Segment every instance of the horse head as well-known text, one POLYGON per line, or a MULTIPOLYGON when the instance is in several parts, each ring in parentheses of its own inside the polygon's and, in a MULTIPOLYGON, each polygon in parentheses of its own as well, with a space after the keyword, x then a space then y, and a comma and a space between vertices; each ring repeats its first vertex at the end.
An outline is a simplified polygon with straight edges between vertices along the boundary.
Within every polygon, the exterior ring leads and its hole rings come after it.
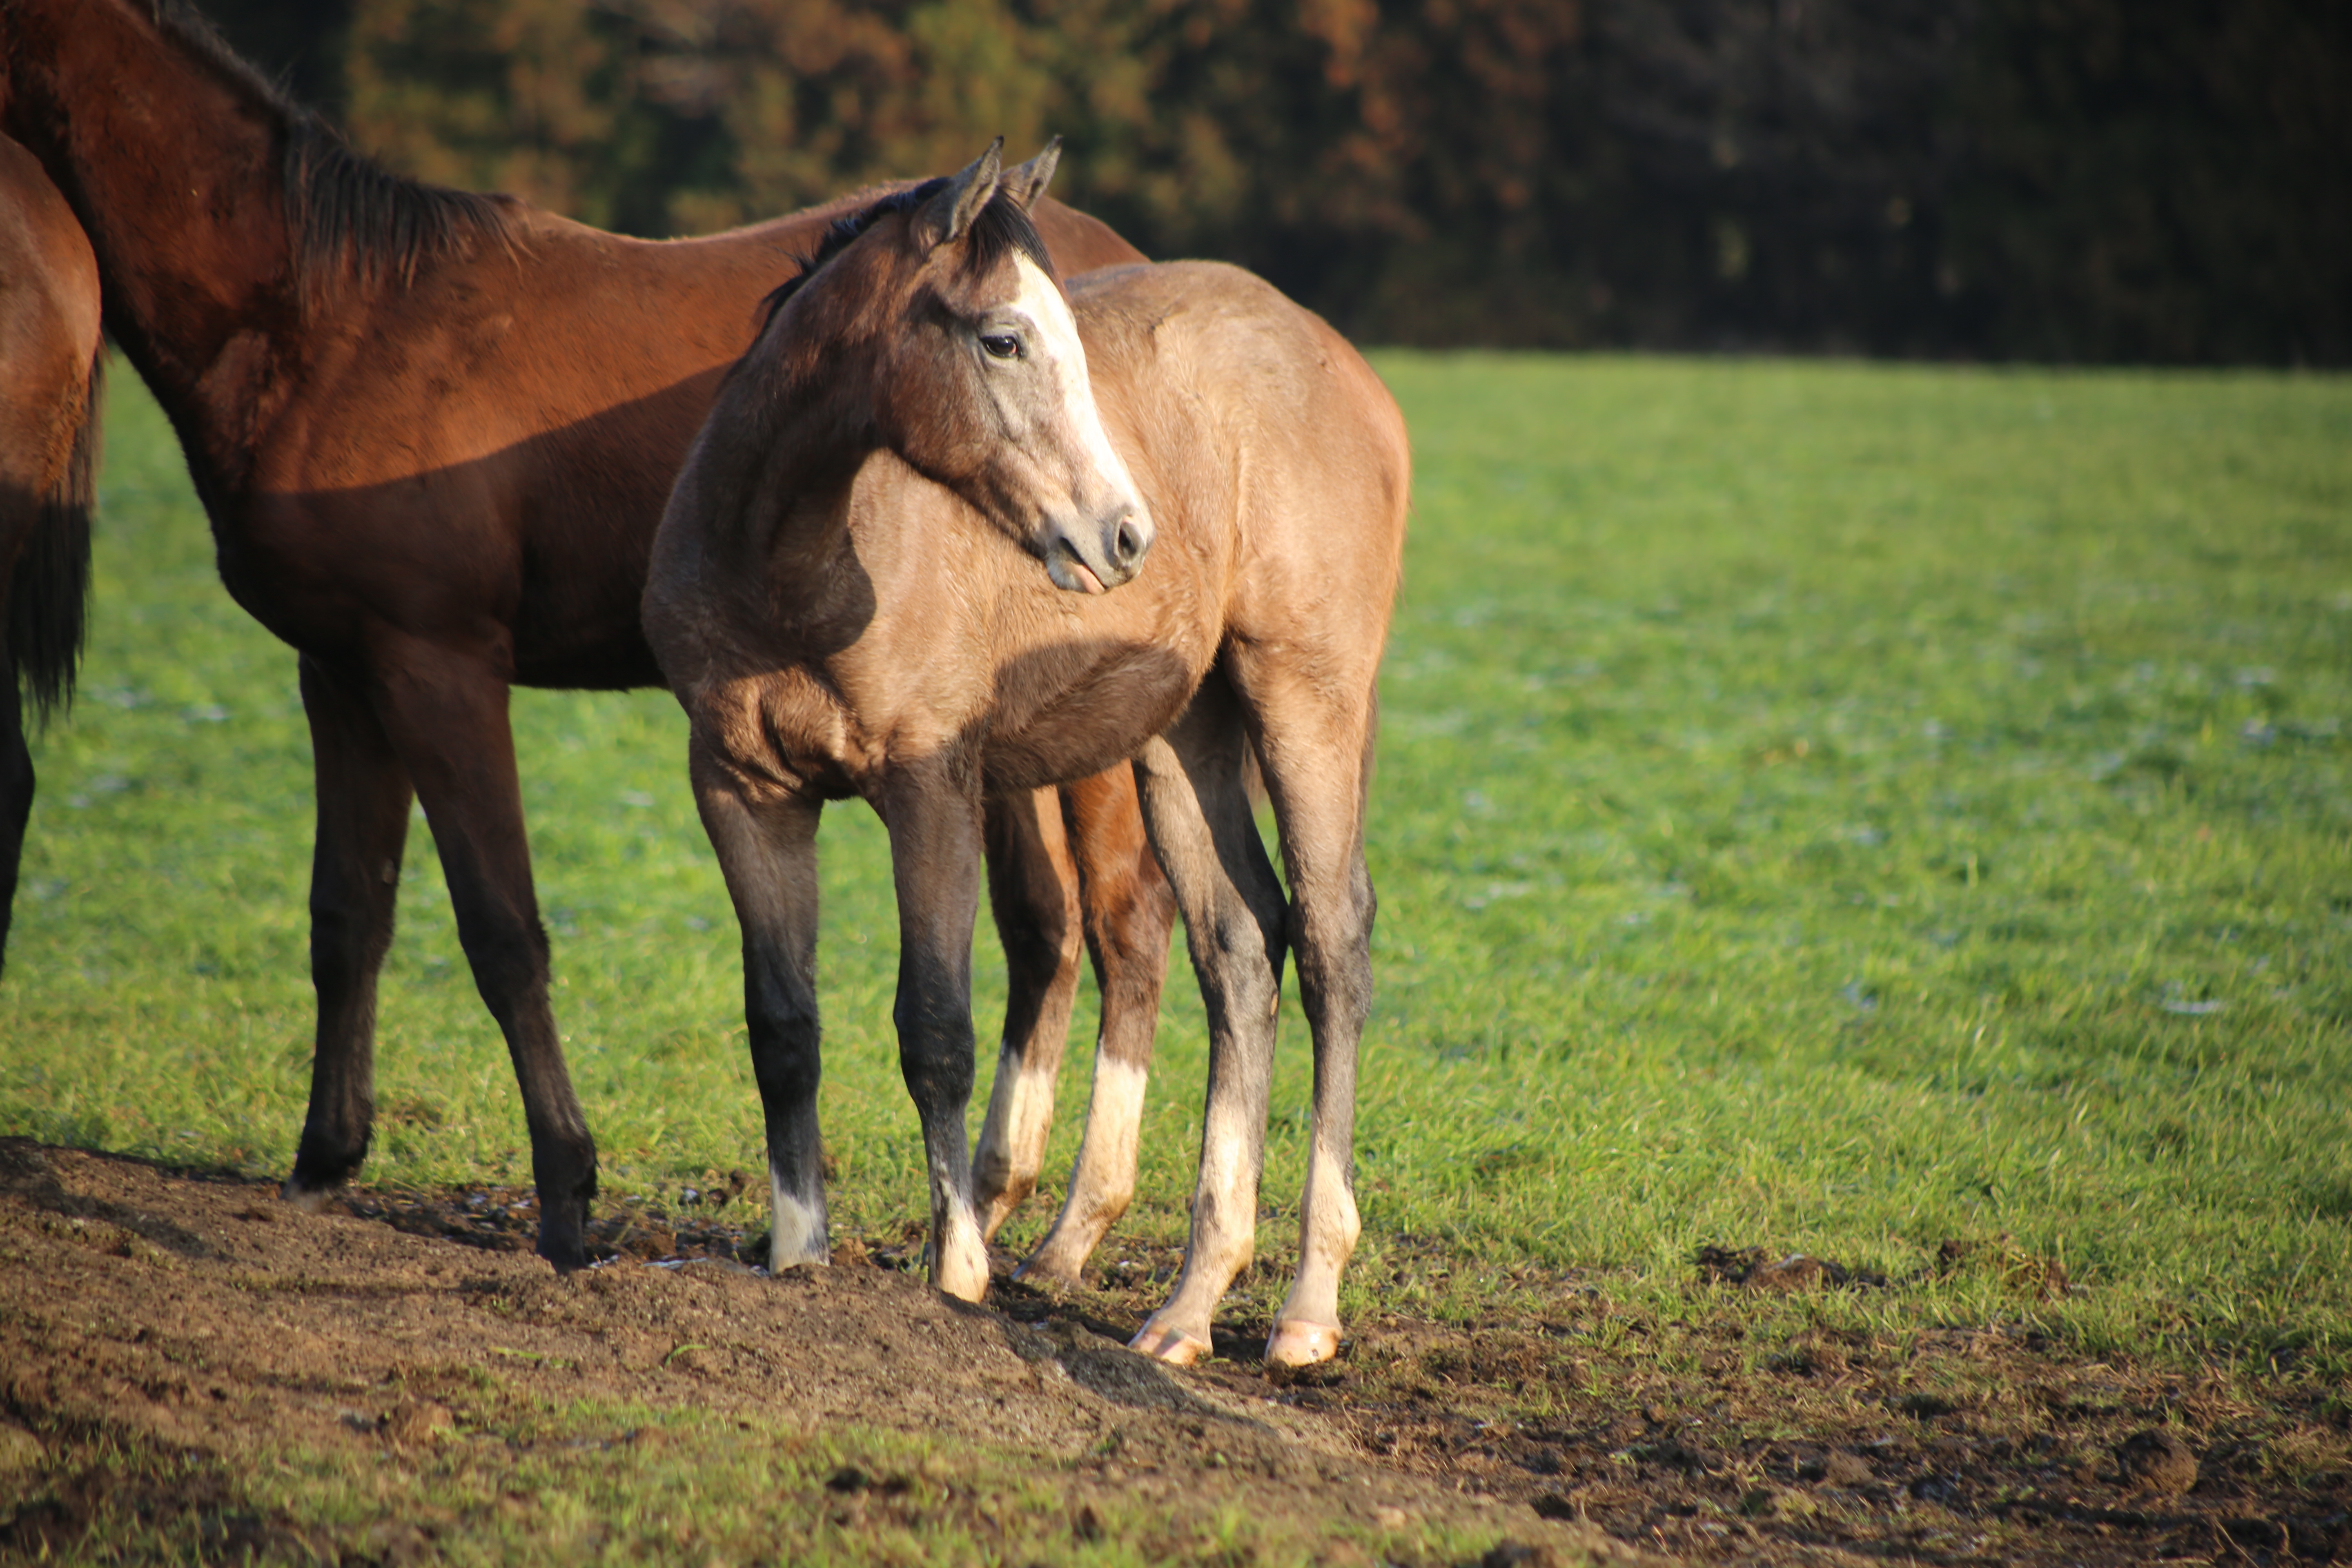
POLYGON ((952 489, 1045 564, 1051 581, 1065 590, 1097 594, 1128 582, 1137 574, 1154 537, 1150 512, 1103 426, 1072 310, 1028 212, 1050 180, 1059 143, 1012 170, 1000 166, 1001 140, 961 173, 913 192, 812 279, 862 293, 864 321, 843 321, 839 299, 817 316, 833 342, 871 334, 873 435, 919 471, 952 489))

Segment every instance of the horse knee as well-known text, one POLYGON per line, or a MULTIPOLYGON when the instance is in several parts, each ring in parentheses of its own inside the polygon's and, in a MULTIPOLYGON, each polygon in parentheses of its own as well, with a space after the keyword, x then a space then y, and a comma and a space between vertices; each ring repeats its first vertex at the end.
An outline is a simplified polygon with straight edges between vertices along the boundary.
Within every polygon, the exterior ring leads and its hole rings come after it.
POLYGON ((331 987, 348 986, 363 979, 380 964, 391 942, 393 922, 387 900, 356 906, 349 901, 315 898, 311 901, 310 948, 314 984, 331 987))
POLYGON ((496 1015, 510 999, 544 987, 548 977, 550 944, 544 927, 537 918, 460 921, 460 940, 481 994, 496 1015))
POLYGON ((1234 1018, 1271 1017, 1278 1000, 1283 956, 1279 929, 1269 933, 1253 921, 1220 922, 1205 942, 1195 934, 1192 942, 1194 967, 1205 994, 1214 995, 1234 1018))
POLYGON ((901 1008, 896 1020, 899 1038, 902 1078, 919 1111, 929 1117, 933 1111, 968 1104, 976 1075, 974 1044, 967 1017, 959 1030, 952 1020, 941 1020, 926 1010, 901 1008))
POLYGON ((814 1103, 821 1079, 821 1053, 813 1030, 780 1026, 771 1020, 754 1018, 751 1023, 751 1050, 756 1087, 764 1105, 782 1107, 814 1103))

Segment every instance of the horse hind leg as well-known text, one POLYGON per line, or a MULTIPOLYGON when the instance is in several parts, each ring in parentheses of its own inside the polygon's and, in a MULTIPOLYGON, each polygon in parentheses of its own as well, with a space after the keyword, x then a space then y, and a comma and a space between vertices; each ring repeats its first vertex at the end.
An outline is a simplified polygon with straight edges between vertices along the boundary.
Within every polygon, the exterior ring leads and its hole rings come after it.
POLYGON ((299 663, 300 689, 313 740, 317 818, 310 899, 312 977, 318 1005, 310 1095, 293 1168, 281 1191, 287 1201, 312 1209, 363 1163, 372 1136, 375 1011, 378 978, 394 931, 396 896, 412 796, 407 776, 367 700, 306 656, 299 663))
POLYGON ((1282 889, 1265 855, 1243 782, 1248 742, 1223 669, 1213 671, 1176 724, 1138 753, 1134 765, 1145 822, 1181 914, 1211 1030, 1209 1078, 1199 1170, 1184 1265, 1169 1300, 1144 1324, 1132 1347, 1168 1362, 1187 1363, 1210 1348, 1213 1310, 1253 1253, 1286 924, 1282 889))
POLYGON ((1297 962, 1301 1000, 1313 1039, 1314 1074, 1310 1145, 1301 1210, 1298 1268, 1269 1339, 1265 1359, 1274 1366, 1303 1366, 1336 1356, 1341 1338, 1337 1288, 1361 1229, 1353 1193, 1353 1127, 1359 1046, 1372 998, 1370 942, 1376 903, 1363 850, 1362 824, 1370 763, 1371 710, 1369 689, 1359 717, 1333 710, 1324 696, 1334 681, 1264 681, 1281 696, 1257 700, 1263 766, 1276 816, 1291 899, 1289 933, 1297 962))
POLYGON ((992 1241, 1005 1220, 1034 1191, 1054 1113, 1055 1085, 1063 1058, 1077 986, 1081 926, 1077 877, 1055 790, 1044 789, 989 801, 983 824, 991 903, 1007 963, 1008 994, 997 1074, 972 1162, 982 1236, 992 1241))
POLYGON ((1136 1179, 1140 1126, 1176 904, 1145 834, 1131 769, 1124 766, 1065 787, 1062 803, 1078 868, 1086 938, 1103 1001, 1089 1110, 1065 1202, 1047 1235, 1016 1271, 1015 1279, 1075 1288, 1087 1260, 1131 1202, 1136 1179))

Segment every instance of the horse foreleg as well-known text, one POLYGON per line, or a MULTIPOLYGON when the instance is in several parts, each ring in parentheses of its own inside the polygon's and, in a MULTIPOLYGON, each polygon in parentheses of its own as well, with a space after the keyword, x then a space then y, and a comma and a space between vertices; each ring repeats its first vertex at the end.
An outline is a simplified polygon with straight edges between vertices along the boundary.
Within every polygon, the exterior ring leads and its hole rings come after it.
POLYGON ((596 1186, 595 1148, 571 1083, 550 1005, 549 944, 537 909, 509 717, 509 687, 480 658, 410 643, 382 661, 375 698, 384 730, 421 798, 441 858, 460 940, 480 994, 506 1038, 523 1100, 541 1214, 538 1252, 562 1272, 585 1265, 584 1227, 596 1186))
POLYGON ((357 1171, 369 1151, 373 1111, 373 1055, 378 977, 392 939, 412 794, 407 775, 367 700, 305 656, 299 662, 300 688, 313 742, 316 829, 310 903, 311 962, 317 1016, 310 1100, 294 1164, 281 1195, 307 1208, 357 1171))
POLYGON ((1080 881, 1086 937, 1103 1003, 1086 1129, 1063 1206, 1050 1231, 1015 1273, 1018 1279, 1074 1287, 1090 1254, 1130 1205, 1135 1184, 1140 1124, 1176 903, 1145 834, 1131 769, 1123 766, 1064 787, 1062 805, 1080 881))
POLYGON ((1190 1237, 1182 1269, 1171 1298, 1141 1328, 1132 1347, 1169 1362, 1188 1363, 1210 1348, 1213 1310, 1253 1253, 1285 940, 1286 912, 1281 889, 1261 842, 1244 784, 1247 745, 1229 685, 1213 670, 1173 728, 1139 752, 1134 766, 1146 826, 1182 915, 1211 1031, 1208 1093, 1190 1237))
POLYGON ((830 1262, 817 1099, 821 1072, 821 1039, 815 975, 819 898, 815 839, 823 802, 746 776, 727 765, 698 732, 689 744, 689 770, 698 810, 724 876, 741 931, 746 1023, 755 1081, 762 1102, 772 1193, 771 1269, 830 1262))
POLYGON ((983 1237, 989 1239, 1035 1187, 1051 1127, 1055 1081, 1065 1053, 1077 982, 1081 928, 1077 880, 1055 790, 1045 789, 989 800, 983 820, 990 898, 1007 966, 1008 996, 997 1074, 973 1159, 975 1189, 983 1237))
POLYGON ((937 766, 906 768, 891 780, 878 804, 889 834, 900 929, 900 962, 894 1012, 903 1076, 922 1125, 930 1195, 932 1277, 936 1287, 949 1295, 977 1302, 989 1284, 988 1258, 975 1208, 964 1121, 974 1076, 970 958, 982 871, 982 835, 977 795, 937 766))

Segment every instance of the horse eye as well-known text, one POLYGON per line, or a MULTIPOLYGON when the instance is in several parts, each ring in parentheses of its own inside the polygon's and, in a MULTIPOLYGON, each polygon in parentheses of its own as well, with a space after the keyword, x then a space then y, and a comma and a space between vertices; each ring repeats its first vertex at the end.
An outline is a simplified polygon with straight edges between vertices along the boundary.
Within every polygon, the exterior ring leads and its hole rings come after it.
POLYGON ((1001 360, 1010 360, 1019 357, 1022 343, 1017 336, 1011 334, 982 335, 980 341, 985 352, 992 357, 1001 360))

